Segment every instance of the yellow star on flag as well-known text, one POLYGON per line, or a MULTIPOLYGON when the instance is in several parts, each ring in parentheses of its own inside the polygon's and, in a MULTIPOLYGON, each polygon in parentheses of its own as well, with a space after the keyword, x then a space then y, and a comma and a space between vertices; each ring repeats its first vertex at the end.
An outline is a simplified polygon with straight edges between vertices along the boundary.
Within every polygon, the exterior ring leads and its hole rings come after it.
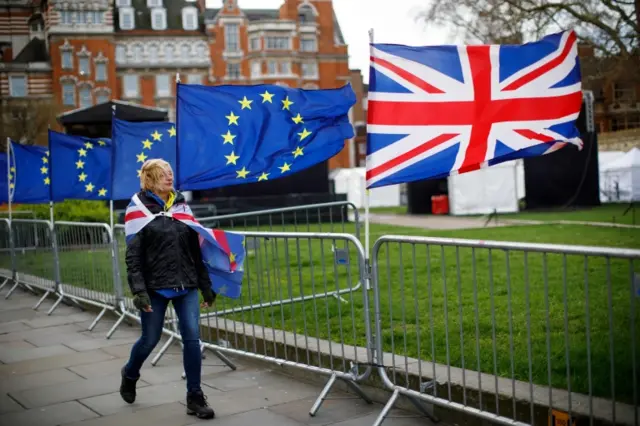
POLYGON ((304 155, 302 147, 297 147, 297 149, 291 153, 295 156, 293 157, 296 158, 299 156, 304 155))
POLYGON ((84 182, 86 180, 87 176, 83 171, 78 177, 80 182, 84 182))
POLYGON ((138 162, 144 163, 148 156, 145 155, 143 151, 142 153, 136 155, 137 159, 137 163, 138 162))
POLYGON ((46 157, 42 157, 43 164, 44 162, 45 164, 48 163, 48 158, 46 157))
POLYGON ((175 126, 172 126, 168 131, 170 137, 175 137, 176 135, 176 131, 175 126))
POLYGON ((225 158, 228 160, 226 164, 228 165, 231 164, 236 165, 236 161, 241 157, 235 155, 234 151, 231 151, 233 152, 229 155, 225 155, 225 158))
POLYGON ((85 163, 82 161, 80 160, 75 163, 77 168, 80 169, 82 169, 83 168, 85 163))
POLYGON ((79 156, 82 157, 86 157, 87 153, 87 151, 86 150, 81 148, 81 149, 78 150, 79 156))
POLYGON ((97 142, 99 143, 98 144, 101 146, 106 146, 106 142, 105 142, 101 140, 97 142))
POLYGON ((48 168, 44 166, 40 169, 40 170, 42 174, 47 174, 48 172, 48 168))
POLYGON ((233 145, 233 142, 236 136, 237 135, 232 135, 228 129, 227 134, 221 135, 224 139, 223 145, 229 143, 233 145))
POLYGON ((84 144, 87 149, 91 149, 93 148, 93 144, 91 142, 87 142, 84 144))
POLYGON ((279 167, 279 168, 281 171, 281 173, 283 173, 290 170, 290 166, 289 164, 285 162, 284 165, 279 167))
POLYGON ((10 170, 12 173, 15 173, 16 171, 15 167, 11 167, 10 170))
POLYGON ((268 178, 269 174, 264 172, 259 176, 258 181, 268 180, 268 178))
POLYGON ((153 141, 152 143, 149 139, 145 139, 147 140, 142 141, 143 145, 143 149, 152 149, 153 141))
POLYGON ((107 190, 103 188, 99 190, 98 195, 102 197, 106 196, 107 190))
POLYGON ((162 136, 156 129, 151 135, 155 141, 160 141, 162 136))
POLYGON ((230 263, 231 262, 235 262, 236 260, 236 254, 232 252, 231 252, 229 256, 230 263))
POLYGON ((303 123, 303 119, 299 112, 296 117, 291 117, 295 124, 298 124, 303 123))
POLYGON ((251 109, 251 103, 253 102, 252 100, 248 100, 246 96, 244 96, 242 100, 238 101, 241 104, 242 108, 240 109, 244 109, 246 108, 251 109))
POLYGON ((50 178, 48 177, 47 176, 44 180, 44 184, 46 185, 50 185, 50 178))
POLYGON ((137 177, 140 177, 141 175, 141 169, 137 170, 137 177))
POLYGON ((259 95, 263 97, 263 103, 268 102, 272 103, 272 99, 274 95, 275 94, 272 94, 267 91, 265 91, 265 93, 259 95))
POLYGON ((88 183, 90 184, 85 185, 85 188, 86 192, 92 192, 94 188, 94 185, 92 183, 88 183))
POLYGON ((238 125, 238 120, 239 116, 236 116, 233 112, 234 111, 230 112, 230 115, 225 116, 229 121, 229 125, 233 124, 238 125))
POLYGON ((288 97, 288 96, 282 101, 283 105, 283 109, 290 110, 290 105, 294 104, 294 102, 290 101, 288 97))
POLYGON ((311 135, 312 132, 308 131, 305 127, 303 130, 304 131, 297 134, 300 136, 300 141, 304 140, 304 139, 310 135, 311 135))
POLYGON ((14 183, 10 183, 9 187, 12 189, 16 188, 15 187, 15 184, 14 183))
POLYGON ((247 169, 246 171, 246 167, 243 167, 241 170, 237 171, 236 170, 237 176, 237 178, 246 178, 246 176, 250 173, 247 169))

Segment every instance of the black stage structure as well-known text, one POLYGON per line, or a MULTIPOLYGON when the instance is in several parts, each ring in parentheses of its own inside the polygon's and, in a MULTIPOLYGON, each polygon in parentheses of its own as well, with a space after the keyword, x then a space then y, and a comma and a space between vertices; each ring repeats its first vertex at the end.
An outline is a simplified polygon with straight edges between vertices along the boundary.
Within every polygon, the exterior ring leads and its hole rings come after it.
MULTIPOLYGON (((328 160, 290 176, 269 181, 232 186, 203 191, 193 191, 192 206, 195 214, 206 215, 214 210, 219 214, 227 214, 283 207, 289 207, 346 200, 346 194, 336 194, 330 189, 328 160), (215 205, 215 210, 206 206, 215 205)), ((94 138, 111 137, 111 123, 115 105, 115 114, 117 118, 129 121, 168 121, 168 111, 164 109, 145 106, 118 100, 114 100, 89 107, 73 110, 60 115, 56 118, 67 134, 94 138)), ((300 212, 296 214, 278 215, 279 223, 307 222, 332 221, 340 220, 342 213, 335 209, 311 209, 308 213, 300 212)), ((124 209, 129 200, 114 201, 114 207, 118 210, 124 209)), ((346 211, 344 217, 346 221, 346 211)))

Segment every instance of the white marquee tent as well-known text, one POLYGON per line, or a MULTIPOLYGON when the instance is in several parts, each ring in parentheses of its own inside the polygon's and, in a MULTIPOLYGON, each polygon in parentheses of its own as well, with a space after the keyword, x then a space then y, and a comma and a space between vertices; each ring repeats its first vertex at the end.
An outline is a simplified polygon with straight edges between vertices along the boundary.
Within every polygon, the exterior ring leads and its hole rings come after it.
MULTIPOLYGON (((366 170, 363 166, 359 168, 348 168, 336 169, 330 172, 329 178, 334 181, 334 188, 336 193, 341 194, 347 194, 347 200, 352 203, 358 208, 364 208, 365 204, 366 188, 366 170)), ((401 194, 400 185, 392 185, 373 189, 370 191, 370 207, 391 207, 400 206, 401 202, 401 194)))
POLYGON ((625 151, 599 151, 598 154, 599 185, 600 191, 600 199, 601 203, 606 203, 612 201, 611 194, 608 193, 606 181, 607 180, 605 170, 606 172, 606 165, 611 162, 617 160, 625 155, 625 151))
POLYGON ((640 201, 640 149, 635 148, 614 160, 607 163, 603 166, 600 173, 601 187, 606 196, 608 201, 617 202, 621 202, 640 201))

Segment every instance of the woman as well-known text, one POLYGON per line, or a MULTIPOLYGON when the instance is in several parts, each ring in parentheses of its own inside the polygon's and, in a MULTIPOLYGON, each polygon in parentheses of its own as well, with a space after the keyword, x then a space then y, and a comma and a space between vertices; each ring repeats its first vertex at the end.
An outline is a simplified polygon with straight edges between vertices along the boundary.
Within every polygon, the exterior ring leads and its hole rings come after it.
POLYGON ((134 304, 140 311, 142 335, 132 348, 130 359, 122 369, 121 396, 128 403, 134 403, 136 395, 136 383, 140 376, 140 369, 161 338, 166 309, 171 300, 177 314, 183 345, 183 362, 186 375, 187 395, 187 414, 206 419, 214 418, 214 411, 207 403, 201 388, 201 363, 198 288, 202 293, 205 307, 212 306, 216 296, 212 290, 210 278, 203 262, 197 233, 185 224, 161 213, 168 211, 173 206, 187 203, 182 195, 173 189, 173 173, 169 163, 159 159, 145 161, 142 167, 140 177, 142 191, 137 194, 138 199, 156 217, 141 229, 127 242, 126 259, 128 281, 133 295, 134 304))

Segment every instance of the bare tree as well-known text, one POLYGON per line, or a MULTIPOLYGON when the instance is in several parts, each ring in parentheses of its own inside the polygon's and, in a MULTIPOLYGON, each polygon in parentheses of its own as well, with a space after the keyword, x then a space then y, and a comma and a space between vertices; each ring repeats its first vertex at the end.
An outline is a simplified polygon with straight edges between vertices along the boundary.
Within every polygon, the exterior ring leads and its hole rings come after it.
POLYGON ((56 117, 61 111, 59 105, 50 99, 17 99, 3 100, 0 106, 0 147, 6 150, 6 141, 7 137, 20 142, 30 145, 46 145, 47 141, 47 130, 49 126, 54 127, 56 122, 56 117))
MULTIPOLYGON (((640 46, 640 0, 447 0, 430 0, 430 4, 418 17, 429 25, 443 26, 453 29, 468 42, 477 43, 521 43, 537 39, 548 33, 569 29, 574 29, 579 39, 593 47, 595 56, 604 67, 598 71, 601 77, 606 74, 613 78, 629 67, 628 59, 638 57, 640 46)), ((640 74, 636 69, 635 75, 640 80, 640 74)))

